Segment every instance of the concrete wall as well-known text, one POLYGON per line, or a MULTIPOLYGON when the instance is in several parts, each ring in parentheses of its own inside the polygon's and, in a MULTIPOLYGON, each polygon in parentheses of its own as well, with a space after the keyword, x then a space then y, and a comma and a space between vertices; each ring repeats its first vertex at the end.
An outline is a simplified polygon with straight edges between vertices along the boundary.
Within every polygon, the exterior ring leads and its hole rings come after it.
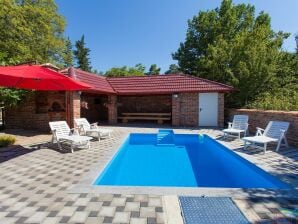
POLYGON ((242 109, 228 109, 227 112, 227 120, 231 120, 233 119, 233 115, 238 114, 245 114, 249 116, 249 128, 250 134, 254 134, 256 131, 256 127, 265 128, 269 122, 270 121, 285 121, 290 122, 290 126, 287 134, 287 138, 289 142, 289 144, 294 146, 298 146, 298 111, 280 111, 264 110, 242 109))

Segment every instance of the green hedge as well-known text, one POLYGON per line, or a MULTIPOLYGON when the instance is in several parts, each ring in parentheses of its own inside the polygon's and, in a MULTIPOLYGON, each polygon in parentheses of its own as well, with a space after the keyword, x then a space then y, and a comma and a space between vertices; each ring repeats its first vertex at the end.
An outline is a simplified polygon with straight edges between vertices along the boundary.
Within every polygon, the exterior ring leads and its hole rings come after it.
POLYGON ((276 110, 294 111, 298 111, 298 93, 294 91, 290 91, 286 89, 282 89, 282 90, 271 93, 265 92, 267 93, 260 94, 260 95, 257 99, 246 106, 245 108, 252 109, 276 110))
POLYGON ((7 146, 15 143, 16 139, 14 136, 10 135, 0 135, 0 147, 7 147, 7 146))

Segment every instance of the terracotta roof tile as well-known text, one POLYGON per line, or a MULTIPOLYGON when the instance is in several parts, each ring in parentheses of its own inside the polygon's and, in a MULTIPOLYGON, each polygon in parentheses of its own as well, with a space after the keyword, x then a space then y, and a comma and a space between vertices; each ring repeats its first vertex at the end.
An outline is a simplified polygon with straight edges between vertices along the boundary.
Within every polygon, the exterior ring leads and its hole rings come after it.
POLYGON ((232 87, 227 85, 212 81, 188 75, 178 74, 171 75, 145 76, 132 77, 110 78, 106 78, 115 91, 119 94, 127 95, 128 94, 163 94, 183 92, 229 92, 234 91, 232 87))
POLYGON ((227 85, 212 81, 188 75, 179 74, 148 76, 118 77, 120 78, 108 78, 83 71, 79 69, 69 68, 70 69, 65 69, 59 72, 67 74, 73 78, 86 83, 94 87, 90 91, 101 93, 112 94, 126 95, 147 94, 169 94, 183 92, 230 92, 234 90, 233 87, 227 85))
POLYGON ((87 91, 92 91, 100 93, 115 93, 115 92, 105 77, 88 72, 73 68, 69 68, 68 71, 69 75, 73 78, 77 80, 81 81, 90 85, 94 87, 93 88, 87 91))

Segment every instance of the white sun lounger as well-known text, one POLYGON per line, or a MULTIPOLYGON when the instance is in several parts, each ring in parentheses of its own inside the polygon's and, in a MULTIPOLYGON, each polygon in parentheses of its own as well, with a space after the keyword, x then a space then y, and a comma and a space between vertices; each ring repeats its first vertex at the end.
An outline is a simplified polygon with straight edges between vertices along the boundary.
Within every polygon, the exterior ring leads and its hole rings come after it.
POLYGON ((246 115, 234 115, 233 122, 229 122, 228 124, 228 128, 223 130, 224 134, 223 138, 226 139, 224 138, 228 135, 233 135, 233 137, 236 133, 237 135, 240 140, 241 134, 243 132, 245 137, 247 132, 248 126, 248 116, 246 115))
POLYGON ((256 136, 250 137, 246 137, 242 138, 244 141, 244 146, 245 150, 248 146, 251 146, 264 149, 264 153, 266 152, 267 144, 271 142, 277 143, 276 151, 278 151, 281 146, 283 145, 287 147, 288 147, 288 143, 286 137, 286 133, 289 127, 289 122, 275 121, 270 121, 267 126, 265 130, 260 128, 257 128, 256 136), (264 146, 262 147, 258 146, 255 144, 260 144, 264 146), (252 143, 248 145, 247 142, 252 143))
POLYGON ((71 150, 72 154, 73 152, 74 147, 79 146, 87 146, 89 150, 90 146, 90 140, 93 138, 85 136, 81 136, 71 131, 74 131, 74 129, 70 129, 66 121, 56 121, 54 122, 49 122, 49 125, 53 135, 52 139, 52 143, 57 142, 59 149, 62 150, 62 144, 65 143, 69 143, 70 145, 71 150))
POLYGON ((114 130, 103 128, 101 128, 97 126, 97 123, 93 124, 90 124, 87 120, 86 118, 77 118, 79 119, 74 119, 75 121, 76 126, 80 129, 80 131, 84 133, 84 135, 91 136, 97 138, 99 142, 100 140, 100 138, 110 137, 111 133, 114 130))

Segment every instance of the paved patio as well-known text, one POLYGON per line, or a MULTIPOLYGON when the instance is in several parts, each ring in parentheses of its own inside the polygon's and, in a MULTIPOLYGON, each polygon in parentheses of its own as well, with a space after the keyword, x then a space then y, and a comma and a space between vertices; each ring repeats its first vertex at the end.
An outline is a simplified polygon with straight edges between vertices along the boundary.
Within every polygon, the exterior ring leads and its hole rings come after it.
MULTIPOLYGON (((156 132, 157 128, 131 127, 112 127, 114 131, 111 138, 91 143, 91 150, 79 150, 72 154, 59 152, 55 146, 47 143, 51 138, 49 134, 38 135, 34 132, 28 132, 20 131, 17 142, 18 146, 0 149, 0 223, 112 223, 168 223, 168 212, 164 205, 164 197, 159 195, 133 194, 71 193, 70 188, 80 182, 84 176, 90 172, 91 167, 100 161, 107 162, 114 153, 117 147, 129 132, 156 132)), ((269 223, 275 219, 275 223, 294 223, 298 221, 286 215, 288 211, 298 208, 298 197, 277 197, 273 195, 269 197, 251 197, 243 198, 236 195, 232 198, 250 222, 269 223)), ((265 155, 259 150, 249 150, 243 151, 241 141, 232 139, 224 142, 231 149, 254 161, 267 170, 298 189, 298 149, 281 150, 280 152, 268 151, 265 155)), ((206 133, 215 138, 220 138, 221 132, 211 129, 174 129, 178 133, 206 133)))

